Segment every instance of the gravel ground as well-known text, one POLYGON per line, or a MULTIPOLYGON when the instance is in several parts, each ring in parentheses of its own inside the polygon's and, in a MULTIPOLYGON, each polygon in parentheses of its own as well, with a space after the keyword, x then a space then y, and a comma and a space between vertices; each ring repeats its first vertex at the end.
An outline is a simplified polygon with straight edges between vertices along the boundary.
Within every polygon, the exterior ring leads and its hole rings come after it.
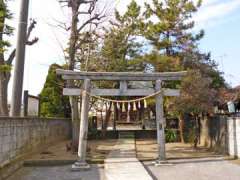
POLYGON ((168 162, 173 164, 171 164, 162 166, 157 166, 159 167, 154 166, 152 162, 145 162, 144 164, 146 168, 149 172, 154 178, 156 180, 212 180, 240 180, 240 165, 237 164, 230 161, 224 160, 224 158, 218 158, 206 158, 178 160, 172 160, 168 162))
POLYGON ((71 166, 65 166, 45 167, 25 167, 16 172, 13 176, 7 179, 10 180, 104 180, 103 175, 104 177, 103 168, 98 166, 99 165, 91 165, 91 170, 87 171, 77 172, 72 172, 71 170, 71 166))

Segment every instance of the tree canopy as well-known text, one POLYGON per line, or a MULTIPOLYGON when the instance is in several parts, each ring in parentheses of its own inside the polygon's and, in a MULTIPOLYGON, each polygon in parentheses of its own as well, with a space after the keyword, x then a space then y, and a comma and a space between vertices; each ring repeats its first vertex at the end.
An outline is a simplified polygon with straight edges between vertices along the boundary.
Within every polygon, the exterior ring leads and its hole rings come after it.
MULTIPOLYGON (((198 47, 201 39, 205 36, 203 29, 198 32, 193 31, 195 24, 192 18, 201 6, 201 0, 196 1, 188 0, 152 0, 145 3, 144 8, 140 7, 135 0, 132 0, 123 14, 115 10, 114 17, 108 22, 108 26, 100 29, 96 28, 91 31, 87 28, 79 29, 75 26, 80 15, 84 13, 80 11, 79 7, 71 6, 72 10, 76 9, 79 13, 76 18, 73 13, 72 34, 68 51, 71 62, 70 69, 78 68, 79 70, 86 71, 136 71, 153 72, 176 71, 185 70, 189 71, 188 75, 182 82, 182 84, 178 81, 170 83, 166 82, 163 86, 174 88, 181 87, 182 95, 179 99, 182 102, 176 102, 170 98, 165 101, 165 106, 174 103, 179 112, 193 113, 202 111, 207 112, 214 103, 215 100, 206 97, 213 96, 218 99, 216 91, 221 88, 226 86, 222 73, 217 69, 217 64, 211 57, 210 53, 201 52, 198 47), (187 102, 192 105, 192 108, 182 105, 187 102), (189 92, 190 88, 194 93, 189 92), (70 43, 74 43, 74 51, 73 44, 70 43)), ((94 27, 99 25, 95 20, 100 20, 95 17, 103 17, 106 15, 94 14, 94 10, 90 8, 92 17, 96 18, 91 22, 94 27)), ((118 86, 110 81, 102 84, 95 84, 96 86, 113 87, 118 86)), ((90 3, 90 7, 96 5, 90 3)))

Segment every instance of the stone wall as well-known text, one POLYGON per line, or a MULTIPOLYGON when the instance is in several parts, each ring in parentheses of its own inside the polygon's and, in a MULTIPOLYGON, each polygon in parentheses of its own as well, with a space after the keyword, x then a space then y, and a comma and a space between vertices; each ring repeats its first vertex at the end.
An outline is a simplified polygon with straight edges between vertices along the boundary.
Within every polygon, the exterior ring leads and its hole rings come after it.
POLYGON ((228 118, 228 124, 227 122, 228 128, 228 149, 229 155, 239 158, 240 158, 240 117, 232 117, 228 118))
POLYGON ((67 119, 57 119, 31 118, 18 118, 0 117, 0 170, 7 165, 8 165, 13 161, 34 151, 38 150, 45 145, 54 142, 69 138, 71 131, 71 121, 67 119))

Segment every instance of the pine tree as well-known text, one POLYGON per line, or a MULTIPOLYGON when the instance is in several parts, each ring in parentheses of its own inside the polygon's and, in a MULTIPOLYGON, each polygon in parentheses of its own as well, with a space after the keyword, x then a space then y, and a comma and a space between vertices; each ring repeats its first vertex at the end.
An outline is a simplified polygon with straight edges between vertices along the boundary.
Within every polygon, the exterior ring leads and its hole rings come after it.
MULTIPOLYGON (((197 12, 201 4, 201 0, 196 1, 188 0, 152 0, 151 3, 145 3, 146 10, 144 13, 146 19, 142 26, 142 32, 145 38, 149 41, 153 48, 152 52, 144 57, 153 65, 155 71, 167 71, 190 70, 190 72, 186 78, 182 82, 181 87, 181 96, 175 101, 166 98, 165 107, 171 107, 172 104, 177 110, 177 114, 180 118, 180 135, 183 142, 183 129, 182 118, 184 113, 194 114, 197 120, 198 114, 206 112, 213 107, 214 101, 213 99, 217 99, 215 87, 216 89, 225 85, 224 80, 219 72, 215 63, 208 54, 201 53, 198 48, 198 44, 204 35, 204 31, 200 30, 198 33, 194 33, 193 29, 195 25, 194 21, 192 19, 192 15, 197 12)), ((171 84, 167 83, 164 86, 174 87, 180 83, 175 82, 171 84)))
POLYGON ((8 41, 4 40, 6 36, 11 36, 14 29, 6 24, 6 21, 12 18, 12 15, 8 9, 7 4, 5 1, 1 0, 0 3, 0 115, 8 115, 8 106, 7 102, 8 90, 8 85, 10 78, 11 67, 11 63, 12 59, 10 57, 7 59, 5 59, 5 54, 7 50, 10 46, 10 44, 8 41))
POLYGON ((148 20, 144 27, 143 32, 145 36, 151 43, 156 51, 160 52, 161 54, 165 54, 169 56, 175 55, 175 54, 191 50, 197 48, 197 42, 204 36, 204 32, 202 29, 199 33, 195 34, 191 31, 194 27, 194 22, 192 18, 193 13, 197 12, 198 9, 201 5, 201 0, 199 0, 196 4, 190 0, 167 0, 163 1, 157 0, 152 0, 152 5, 148 3, 145 3, 146 10, 144 14, 148 20))
POLYGON ((140 55, 141 51, 141 43, 137 42, 137 37, 140 33, 139 29, 141 17, 140 16, 140 8, 134 0, 132 0, 128 7, 126 12, 122 16, 116 9, 115 14, 115 21, 111 22, 112 26, 110 30, 106 30, 106 34, 104 39, 103 46, 101 51, 103 62, 102 61, 103 68, 107 71, 127 71, 131 60, 135 58, 140 55))

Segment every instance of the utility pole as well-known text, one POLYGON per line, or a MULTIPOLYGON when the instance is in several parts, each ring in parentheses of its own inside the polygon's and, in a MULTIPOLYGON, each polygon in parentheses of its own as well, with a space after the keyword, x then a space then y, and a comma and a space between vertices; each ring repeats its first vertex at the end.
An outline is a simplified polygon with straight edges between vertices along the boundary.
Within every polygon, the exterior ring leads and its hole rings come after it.
POLYGON ((20 15, 18 27, 17 47, 16 48, 16 57, 14 69, 13 89, 12 90, 11 108, 10 115, 13 116, 20 116, 21 112, 22 96, 23 83, 24 73, 25 53, 25 49, 27 37, 27 30, 28 16, 29 0, 21 0, 20 11, 20 15))

